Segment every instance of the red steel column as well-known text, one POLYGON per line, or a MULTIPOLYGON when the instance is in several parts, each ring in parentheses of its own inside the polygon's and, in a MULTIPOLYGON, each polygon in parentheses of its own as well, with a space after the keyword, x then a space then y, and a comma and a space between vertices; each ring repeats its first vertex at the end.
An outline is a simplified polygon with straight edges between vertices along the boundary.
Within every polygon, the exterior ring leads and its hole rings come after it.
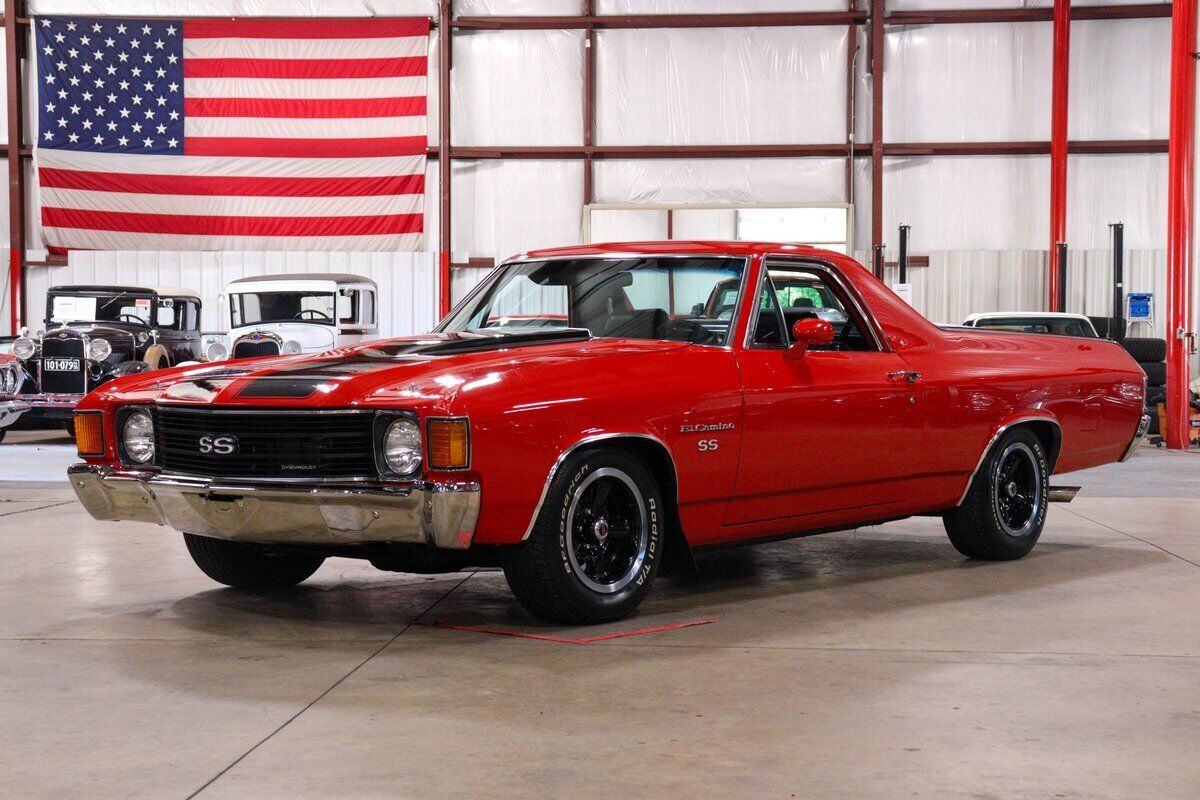
POLYGON ((25 252, 25 184, 21 153, 23 120, 21 96, 23 36, 28 31, 18 23, 18 0, 5 0, 4 15, 6 50, 8 126, 9 232, 10 243, 9 258, 9 286, 10 332, 15 334, 20 326, 23 311, 21 307, 23 268, 25 252))
POLYGON ((439 253, 438 316, 443 317, 449 313, 451 306, 451 181, 452 169, 451 146, 451 110, 452 0, 441 0, 439 7, 438 31, 439 53, 439 253))
POLYGON ((1197 0, 1173 0, 1170 101, 1170 129, 1168 163, 1167 258, 1166 335, 1167 349, 1167 430, 1165 436, 1167 446, 1172 449, 1188 448, 1189 374, 1189 339, 1185 337, 1191 328, 1191 285, 1192 277, 1195 105, 1195 59, 1197 0))
POLYGON ((871 144, 872 206, 872 249, 883 243, 883 122, 884 78, 884 38, 885 0, 871 0, 870 36, 871 42, 870 64, 872 79, 872 140, 871 144))
POLYGON ((1048 308, 1052 311, 1063 311, 1058 306, 1059 301, 1061 268, 1057 244, 1066 241, 1066 211, 1068 140, 1068 101, 1070 21, 1071 17, 1070 0, 1055 0, 1053 22, 1052 98, 1050 175, 1050 226, 1048 290, 1048 308))

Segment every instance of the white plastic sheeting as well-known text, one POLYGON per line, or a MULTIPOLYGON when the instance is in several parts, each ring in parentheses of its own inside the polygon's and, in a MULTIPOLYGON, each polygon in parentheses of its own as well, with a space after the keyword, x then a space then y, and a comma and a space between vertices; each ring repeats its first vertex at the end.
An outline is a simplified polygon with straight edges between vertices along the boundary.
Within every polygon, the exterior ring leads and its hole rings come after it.
POLYGON ((907 26, 888 29, 885 39, 886 90, 884 108, 884 141, 984 141, 1049 139, 1050 127, 1051 27, 1050 23, 990 24, 907 26))
POLYGON ((602 203, 739 203, 844 202, 844 160, 835 158, 799 158, 795 159, 617 160, 597 161, 594 166, 595 200, 602 203))
POLYGON ((597 34, 597 142, 606 145, 705 145, 807 143, 826 144, 845 141, 847 27, 794 28, 603 30, 597 34))
POLYGON ((1170 18, 1114 21, 1076 21, 1071 24, 1071 58, 1069 96, 1069 136, 1073 139, 1167 139, 1169 116, 1170 18))
POLYGON ((50 286, 72 284, 159 285, 182 286, 200 291, 203 305, 201 323, 203 331, 226 331, 228 326, 220 314, 219 294, 229 282, 241 277, 268 274, 327 272, 360 274, 378 283, 380 337, 425 333, 436 324, 437 271, 434 253, 299 252, 159 252, 71 251, 67 266, 31 268, 28 274, 30 328, 40 325, 44 315, 45 293, 50 286))
POLYGON ((494 257, 502 259, 529 249, 578 243, 581 235, 583 166, 580 161, 497 160, 455 161, 452 176, 453 210, 452 236, 455 258, 461 260, 470 257, 494 257))
POLYGON ((583 141, 582 89, 583 83, 583 32, 566 30, 533 31, 475 31, 455 36, 453 51, 452 90, 454 101, 451 130, 454 145, 580 145, 583 141))

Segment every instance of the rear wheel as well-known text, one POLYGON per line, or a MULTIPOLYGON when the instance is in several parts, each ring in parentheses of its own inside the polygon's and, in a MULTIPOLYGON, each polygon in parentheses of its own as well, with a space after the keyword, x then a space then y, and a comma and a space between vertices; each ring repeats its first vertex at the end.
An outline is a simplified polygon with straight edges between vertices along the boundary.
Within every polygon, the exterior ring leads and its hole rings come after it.
POLYGON ((1049 471, 1044 448, 1038 437, 1029 429, 1017 428, 1004 435, 991 449, 973 479, 963 503, 943 516, 944 525, 951 542, 960 553, 969 557, 987 560, 1013 560, 1025 556, 1036 543, 1044 527, 1048 501, 1049 471))
POLYGON ((198 567, 213 580, 231 587, 247 590, 264 590, 285 588, 297 585, 312 575, 323 563, 325 557, 306 553, 280 553, 263 546, 217 539, 185 533, 184 538, 189 553, 198 567))
POLYGON ((655 478, 640 460, 618 449, 598 449, 571 456, 559 467, 530 537, 511 554, 504 567, 506 579, 520 603, 533 614, 549 621, 578 624, 613 621, 630 615, 644 599, 655 576, 663 547, 663 501, 655 478))

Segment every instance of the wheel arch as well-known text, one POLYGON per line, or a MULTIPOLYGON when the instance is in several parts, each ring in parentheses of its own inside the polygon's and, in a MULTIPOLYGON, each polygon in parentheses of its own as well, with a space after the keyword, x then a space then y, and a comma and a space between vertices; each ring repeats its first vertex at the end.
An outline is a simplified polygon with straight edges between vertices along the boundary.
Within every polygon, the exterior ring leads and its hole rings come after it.
POLYGON ((529 538, 545 503, 549 488, 565 461, 573 455, 592 449, 613 448, 622 450, 642 460, 658 482, 666 505, 667 527, 664 552, 662 558, 662 568, 673 573, 690 573, 696 570, 690 547, 683 532, 678 506, 678 476, 673 455, 667 445, 656 436, 638 432, 612 432, 584 437, 562 451, 556 459, 548 474, 539 499, 521 541, 529 538))
POLYGON ((1028 429, 1037 436, 1046 452, 1049 475, 1053 475, 1062 447, 1062 431, 1060 423, 1052 416, 1021 416, 1002 423, 993 432, 982 451, 976 464, 969 477, 956 505, 961 506, 986 458, 993 448, 1005 434, 1015 429, 1028 429))

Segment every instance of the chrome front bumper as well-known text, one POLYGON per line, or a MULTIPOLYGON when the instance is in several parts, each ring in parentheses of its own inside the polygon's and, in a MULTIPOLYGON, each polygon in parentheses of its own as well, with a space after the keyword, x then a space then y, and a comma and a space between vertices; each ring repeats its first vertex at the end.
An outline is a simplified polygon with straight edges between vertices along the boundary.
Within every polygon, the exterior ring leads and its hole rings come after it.
POLYGON ((5 428, 15 422, 24 412, 28 411, 31 407, 28 403, 16 400, 0 401, 0 429, 5 428))
POLYGON ((1147 414, 1143 414, 1140 420, 1134 436, 1126 451, 1120 460, 1123 462, 1129 459, 1137 449, 1145 437, 1151 421, 1151 417, 1147 414))
POLYGON ((480 484, 416 482, 396 487, 321 486, 225 481, 119 470, 77 463, 68 468, 68 479, 81 503, 95 519, 160 523, 184 532, 228 540, 260 543, 326 545, 377 543, 421 543, 449 549, 466 549, 472 542, 480 506, 480 484))

